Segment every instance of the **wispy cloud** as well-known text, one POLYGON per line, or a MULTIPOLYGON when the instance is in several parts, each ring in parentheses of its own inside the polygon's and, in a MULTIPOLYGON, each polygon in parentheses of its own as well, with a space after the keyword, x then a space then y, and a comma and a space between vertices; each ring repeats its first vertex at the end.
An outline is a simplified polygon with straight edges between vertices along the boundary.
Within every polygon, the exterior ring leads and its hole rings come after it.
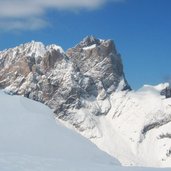
POLYGON ((48 23, 44 20, 40 18, 29 18, 27 19, 14 19, 0 20, 0 29, 5 31, 18 30, 37 30, 45 27, 49 25, 49 23, 48 23))
POLYGON ((112 2, 121 2, 125 0, 4 0, 0 0, 0 30, 27 30, 25 29, 33 30, 40 29, 47 26, 48 24, 49 23, 42 18, 46 15, 47 10, 51 9, 62 10, 84 9, 89 9, 94 10, 102 6, 107 3, 112 2))

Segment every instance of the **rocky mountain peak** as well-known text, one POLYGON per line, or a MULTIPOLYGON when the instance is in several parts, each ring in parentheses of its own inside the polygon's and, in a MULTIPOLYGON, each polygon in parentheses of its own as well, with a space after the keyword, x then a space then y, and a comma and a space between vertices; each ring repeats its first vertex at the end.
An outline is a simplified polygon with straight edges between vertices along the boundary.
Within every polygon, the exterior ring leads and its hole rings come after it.
POLYGON ((73 126, 80 131, 84 131, 84 124, 80 124, 88 121, 90 129, 95 126, 95 120, 92 120, 92 116, 106 115, 111 108, 110 95, 116 91, 123 90, 129 90, 129 86, 124 75, 122 61, 120 56, 116 50, 113 41, 109 40, 101 40, 92 36, 88 36, 82 40, 79 44, 72 48, 68 49, 66 54, 60 46, 54 45, 45 46, 40 42, 32 42, 7 50, 0 52, 0 87, 5 89, 6 93, 22 95, 31 99, 39 101, 46 104, 53 109, 57 117, 63 120, 67 120, 73 126), (86 110, 88 112, 82 112, 86 110))
POLYGON ((95 44, 98 45, 100 42, 101 41, 94 36, 88 36, 84 38, 79 44, 80 47, 85 48, 83 47, 88 47, 95 44))
POLYGON ((104 86, 105 90, 109 92, 111 91, 112 92, 116 90, 118 86, 121 78, 124 79, 125 84, 126 85, 121 88, 126 89, 130 89, 130 88, 126 80, 124 75, 122 61, 120 56, 117 52, 113 41, 111 40, 104 40, 98 39, 93 36, 88 36, 85 38, 76 46, 67 50, 66 54, 78 67, 83 74, 90 77, 97 82, 99 82, 104 86))

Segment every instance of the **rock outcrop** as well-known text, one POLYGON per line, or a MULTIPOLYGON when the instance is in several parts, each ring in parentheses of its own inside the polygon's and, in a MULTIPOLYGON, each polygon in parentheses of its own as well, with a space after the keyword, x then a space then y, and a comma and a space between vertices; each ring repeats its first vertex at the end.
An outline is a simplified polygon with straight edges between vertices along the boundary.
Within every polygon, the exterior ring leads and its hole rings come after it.
POLYGON ((160 92, 160 94, 165 96, 167 98, 171 98, 171 89, 170 85, 164 89, 160 92))

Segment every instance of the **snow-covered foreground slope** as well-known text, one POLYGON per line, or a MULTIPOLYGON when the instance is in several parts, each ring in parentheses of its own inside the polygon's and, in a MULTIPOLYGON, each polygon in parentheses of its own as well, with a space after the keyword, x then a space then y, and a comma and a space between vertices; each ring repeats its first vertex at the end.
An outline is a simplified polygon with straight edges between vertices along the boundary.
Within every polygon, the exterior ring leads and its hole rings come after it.
POLYGON ((76 133, 64 127, 60 123, 56 123, 51 110, 44 105, 31 100, 27 99, 23 97, 15 96, 11 96, 7 95, 0 91, 0 170, 3 171, 9 170, 10 171, 49 171, 82 170, 93 170, 113 170, 114 165, 119 165, 119 162, 98 149, 97 147, 87 140, 76 133))
MULTIPOLYGON (((157 86, 149 86, 147 85, 137 91, 118 91, 114 93, 110 96, 111 109, 107 115, 98 117, 92 116, 91 120, 95 123, 96 121, 96 127, 89 131, 90 124, 88 121, 87 125, 84 125, 84 131, 80 133, 89 139, 93 142, 101 149, 105 151, 113 156, 118 159, 124 165, 129 166, 133 165, 135 166, 158 167, 171 167, 171 98, 166 98, 160 95, 161 90, 168 86, 168 84, 161 84, 157 86)), ((76 113, 84 113, 87 111, 83 110, 76 113)), ((69 125, 65 122, 64 122, 67 126, 69 125)))
MULTIPOLYGON (((119 162, 113 158, 102 152, 96 147, 87 140, 74 132, 64 127, 58 122, 56 123, 53 117, 52 112, 49 108, 44 105, 22 97, 16 96, 11 96, 7 95, 0 91, 0 170, 5 171, 97 171, 141 171, 148 170, 152 171, 157 169, 132 168, 130 167, 128 168, 120 166, 119 162)), ((166 169, 160 169, 163 170, 168 170, 166 169)))

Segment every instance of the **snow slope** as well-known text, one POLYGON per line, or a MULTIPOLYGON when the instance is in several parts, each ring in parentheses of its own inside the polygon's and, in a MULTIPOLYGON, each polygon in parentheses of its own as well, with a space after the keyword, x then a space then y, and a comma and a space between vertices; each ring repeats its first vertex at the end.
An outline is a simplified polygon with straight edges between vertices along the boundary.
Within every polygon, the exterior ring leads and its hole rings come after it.
MULTIPOLYGON (((27 99, 23 97, 15 96, 11 96, 7 95, 0 91, 0 170, 5 171, 75 171, 136 171, 158 171, 159 169, 149 168, 142 168, 122 167, 117 160, 109 156, 95 147, 92 143, 87 140, 71 130, 64 127, 58 122, 56 123, 53 117, 52 112, 49 108, 44 105, 34 101, 27 99)), ((164 171, 170 169, 160 169, 160 170, 164 171)))
POLYGON ((72 170, 113 170, 112 168, 116 165, 120 164, 114 159, 98 149, 97 147, 87 140, 76 133, 64 127, 58 122, 56 123, 51 110, 44 105, 34 101, 27 99, 23 97, 15 96, 11 96, 4 94, 1 90, 0 95, 0 170, 5 171, 35 171, 72 170))
MULTIPOLYGON (((110 102, 111 108, 107 115, 103 116, 93 116, 89 120, 97 126, 90 129, 91 126, 90 121, 83 125, 84 131, 79 133, 88 138, 99 147, 99 148, 118 159, 123 165, 128 166, 134 165, 134 166, 157 167, 171 167, 171 98, 166 99, 165 97, 160 95, 161 90, 168 86, 168 84, 161 84, 157 86, 146 85, 137 91, 118 91, 113 93, 110 97, 110 102)), ((86 114, 89 110, 84 110, 80 109, 82 110, 77 111, 78 115, 78 119, 80 119, 79 113, 86 114)), ((74 128, 66 122, 62 122, 67 126, 74 128)), ((89 105, 92 105, 92 102, 90 101, 89 105)), ((105 105, 108 106, 107 102, 105 105)))

